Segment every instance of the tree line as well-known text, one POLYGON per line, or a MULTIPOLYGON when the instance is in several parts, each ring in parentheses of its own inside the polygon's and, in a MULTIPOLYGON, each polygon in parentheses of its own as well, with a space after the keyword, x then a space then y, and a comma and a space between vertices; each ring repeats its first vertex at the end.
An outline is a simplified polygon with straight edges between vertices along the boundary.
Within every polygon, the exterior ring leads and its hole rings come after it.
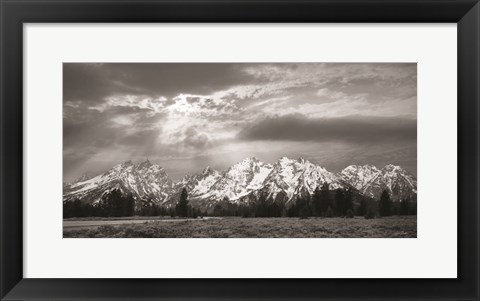
POLYGON ((80 199, 76 199, 72 201, 67 201, 63 203, 63 214, 64 218, 73 217, 88 217, 93 216, 112 217, 135 216, 135 200, 131 194, 123 195, 121 191, 116 188, 108 193, 105 193, 98 202, 92 204, 82 203, 80 199))
POLYGON ((125 217, 137 215, 142 216, 170 216, 191 217, 195 218, 201 215, 207 215, 207 212, 202 212, 198 209, 188 205, 186 188, 182 192, 176 207, 170 207, 158 205, 151 199, 142 200, 136 201, 132 194, 128 194, 124 195, 118 188, 102 195, 101 199, 97 202, 93 203, 86 203, 78 199, 71 201, 65 201, 63 204, 63 218, 78 217, 125 217))
POLYGON ((256 201, 245 203, 231 203, 227 197, 216 203, 214 207, 203 211, 189 204, 188 193, 185 187, 181 192, 175 206, 162 206, 155 203, 152 199, 140 200, 136 203, 135 198, 130 194, 124 195, 120 190, 115 189, 103 195, 99 201, 93 204, 83 203, 78 199, 73 201, 66 201, 63 205, 63 217, 89 217, 93 216, 104 217, 117 217, 138 215, 143 216, 163 216, 195 218, 199 216, 237 216, 246 218, 263 217, 297 217, 301 218, 316 217, 344 217, 351 218, 355 216, 363 216, 367 218, 371 218, 395 215, 416 215, 416 200, 409 198, 403 199, 399 202, 393 202, 387 190, 384 190, 378 200, 361 197, 351 188, 338 188, 331 191, 328 183, 324 183, 321 187, 317 187, 312 195, 306 193, 300 196, 294 201, 286 202, 278 194, 276 200, 262 193, 256 201))
POLYGON ((331 191, 328 184, 325 184, 321 187, 317 187, 311 197, 308 193, 300 195, 294 201, 286 202, 279 202, 270 197, 268 200, 266 195, 260 195, 257 201, 253 203, 240 205, 233 209, 237 211, 228 215, 235 215, 245 217, 299 217, 303 218, 310 217, 323 217, 346 216, 353 217, 354 214, 353 209, 353 193, 351 189, 345 189, 339 188, 331 191))

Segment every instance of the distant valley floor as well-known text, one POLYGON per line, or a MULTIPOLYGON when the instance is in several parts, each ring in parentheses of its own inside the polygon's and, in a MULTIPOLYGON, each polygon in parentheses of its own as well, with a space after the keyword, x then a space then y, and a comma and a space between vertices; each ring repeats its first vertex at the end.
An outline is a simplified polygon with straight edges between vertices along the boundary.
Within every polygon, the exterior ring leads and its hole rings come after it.
POLYGON ((311 217, 307 219, 291 218, 242 218, 238 217, 185 219, 136 217, 130 218, 82 218, 64 219, 63 224, 63 238, 70 238, 417 238, 417 216, 392 216, 383 218, 367 219, 362 217, 348 218, 315 218, 311 217))

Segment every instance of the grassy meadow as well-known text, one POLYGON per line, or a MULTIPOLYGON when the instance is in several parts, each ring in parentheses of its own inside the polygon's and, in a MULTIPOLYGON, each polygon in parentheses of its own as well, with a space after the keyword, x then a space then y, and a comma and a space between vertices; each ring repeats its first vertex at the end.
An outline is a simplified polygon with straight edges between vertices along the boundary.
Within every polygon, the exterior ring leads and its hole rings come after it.
POLYGON ((107 219, 96 220, 92 225, 74 226, 68 227, 69 223, 74 223, 77 219, 72 220, 64 219, 63 238, 70 238, 417 238, 417 216, 392 216, 372 219, 366 219, 362 217, 348 218, 337 217, 333 218, 321 218, 311 217, 307 219, 293 218, 241 218, 237 217, 185 219, 155 219, 143 221, 138 219, 131 223, 127 220, 111 222, 107 219))

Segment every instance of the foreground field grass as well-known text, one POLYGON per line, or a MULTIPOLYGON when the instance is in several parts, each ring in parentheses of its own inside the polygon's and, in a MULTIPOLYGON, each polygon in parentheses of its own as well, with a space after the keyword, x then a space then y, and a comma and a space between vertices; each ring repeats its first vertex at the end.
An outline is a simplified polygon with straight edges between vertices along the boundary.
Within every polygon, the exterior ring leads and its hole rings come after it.
POLYGON ((167 222, 159 220, 137 224, 107 225, 79 229, 71 228, 64 228, 64 238, 408 238, 415 238, 417 234, 417 227, 416 216, 396 216, 366 220, 362 216, 351 219, 343 218, 311 218, 307 219, 289 218, 232 218, 183 220, 167 222))

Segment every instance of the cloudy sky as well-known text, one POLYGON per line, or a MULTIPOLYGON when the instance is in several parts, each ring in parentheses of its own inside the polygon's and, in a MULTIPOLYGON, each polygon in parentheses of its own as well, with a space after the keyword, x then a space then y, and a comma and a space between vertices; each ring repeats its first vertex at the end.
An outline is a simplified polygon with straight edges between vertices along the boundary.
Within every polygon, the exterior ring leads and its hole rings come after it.
POLYGON ((198 173, 207 165, 221 170, 249 156, 253 156, 271 164, 283 156, 294 158, 302 157, 321 164, 331 171, 336 172, 351 164, 373 164, 380 168, 389 163, 400 165, 416 175, 417 74, 416 64, 296 63, 288 64, 172 63, 110 63, 102 64, 64 63, 63 68, 63 127, 64 181, 70 181, 85 174, 92 176, 102 172, 119 163, 129 160, 136 162, 148 159, 163 166, 175 181, 187 173, 198 173))

